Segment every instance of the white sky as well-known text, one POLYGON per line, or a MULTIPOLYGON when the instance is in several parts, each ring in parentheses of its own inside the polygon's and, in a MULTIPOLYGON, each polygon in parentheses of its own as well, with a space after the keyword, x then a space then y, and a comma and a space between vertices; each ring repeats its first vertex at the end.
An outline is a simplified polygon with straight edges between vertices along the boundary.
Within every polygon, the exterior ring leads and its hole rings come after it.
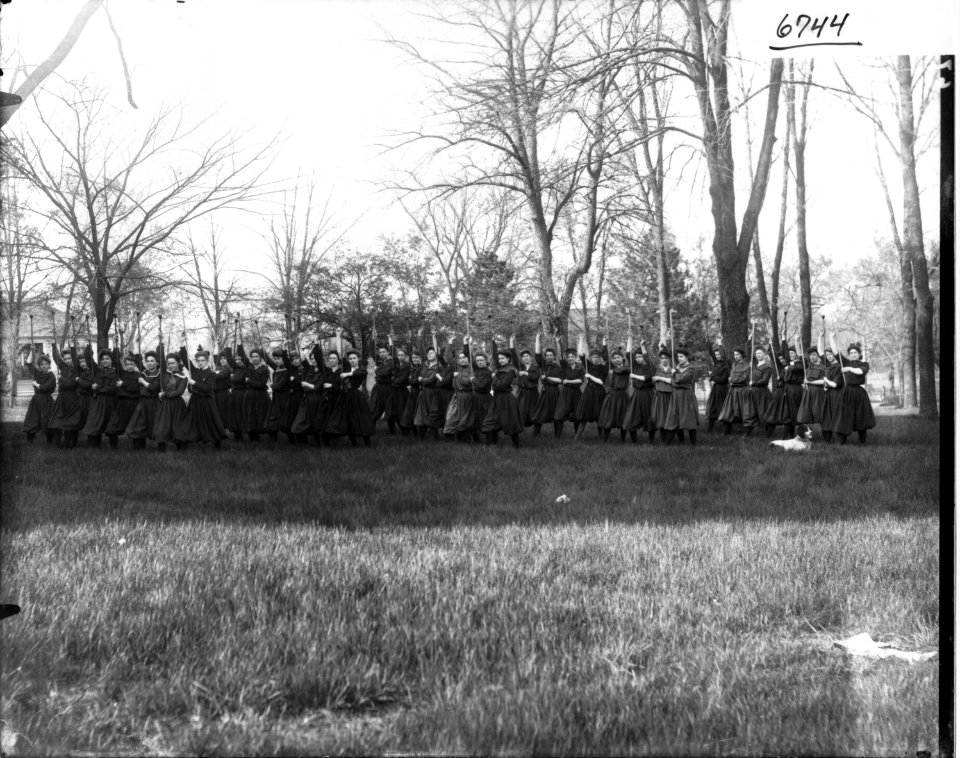
MULTIPOLYGON (((164 103, 181 101, 189 121, 215 112, 211 134, 246 126, 252 130, 248 140, 262 143, 281 135, 270 177, 281 180, 314 173, 323 188, 331 191, 343 222, 362 217, 348 237, 356 246, 372 248, 379 234, 402 234, 411 228, 406 215, 376 188, 403 161, 404 153, 382 153, 386 136, 420 122, 426 90, 422 73, 382 40, 383 28, 402 40, 430 39, 439 33, 416 14, 417 4, 403 0, 272 0, 254 3, 247 0, 128 0, 110 5, 132 70, 134 97, 140 109, 132 118, 147 118, 164 103)), ((811 95, 811 130, 807 152, 809 246, 812 253, 846 261, 873 251, 875 236, 890 236, 880 188, 874 177, 871 133, 867 122, 820 90, 811 95)), ((912 4, 908 24, 901 4, 854 0, 849 30, 865 42, 864 48, 810 48, 819 55, 843 56, 845 70, 862 81, 868 74, 853 53, 889 54, 888 45, 903 43, 910 52, 942 53, 942 45, 956 46, 955 36, 944 38, 955 4, 934 0, 912 4)), ((53 49, 82 3, 78 0, 21 0, 3 7, 3 57, 8 79, 16 50, 29 66, 38 63, 53 49)), ((110 87, 115 103, 127 110, 121 66, 104 13, 95 14, 59 73, 68 78, 86 77, 110 87)), ((762 63, 755 82, 765 82, 766 44, 776 44, 776 34, 763 32, 781 20, 784 3, 743 0, 734 10, 735 37, 747 56, 762 63)), ((702 235, 708 251, 713 231, 705 187, 684 185, 669 198, 669 219, 682 249, 689 251, 702 235)), ((247 268, 260 243, 263 220, 245 216, 229 230, 230 251, 240 268, 247 268)), ((937 156, 935 150, 920 164, 926 231, 932 240, 938 235, 937 156)), ((775 165, 761 222, 761 244, 771 250, 777 224, 780 166, 775 165)), ((891 156, 886 172, 899 205, 899 171, 891 156)), ((818 61, 818 75, 836 80, 829 58, 818 61)), ((761 118, 766 98, 753 100, 754 119, 761 118)), ((742 142, 743 122, 736 122, 735 142, 742 142)), ((677 94, 690 98, 689 85, 679 83, 677 94)), ((745 207, 746 193, 738 194, 738 213, 745 207)), ((927 116, 933 123, 939 118, 936 108, 927 116)))

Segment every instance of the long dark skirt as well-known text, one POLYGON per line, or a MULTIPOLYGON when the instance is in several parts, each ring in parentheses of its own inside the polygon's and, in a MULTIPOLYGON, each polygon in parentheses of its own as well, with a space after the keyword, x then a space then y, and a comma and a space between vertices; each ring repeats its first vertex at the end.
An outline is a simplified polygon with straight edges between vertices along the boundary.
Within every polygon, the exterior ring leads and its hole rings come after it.
POLYGON ((369 404, 367 400, 361 392, 357 390, 340 393, 331 410, 325 429, 326 433, 335 436, 342 436, 346 435, 364 437, 370 437, 374 431, 374 424, 369 404))
POLYGON ((187 411, 192 417, 197 440, 207 442, 219 442, 228 437, 215 399, 204 395, 192 395, 187 411))
POLYGON ((655 390, 651 410, 652 423, 655 429, 665 429, 668 422, 668 414, 673 392, 664 392, 659 390, 655 390))
POLYGON ((718 384, 714 383, 711 387, 707 403, 706 414, 708 420, 715 421, 720 417, 721 410, 729 392, 729 384, 718 384))
POLYGON ((320 392, 306 391, 303 396, 290 430, 296 434, 320 433, 324 429, 320 426, 315 426, 315 422, 320 416, 320 407, 323 403, 323 396, 320 392))
POLYGON ((84 428, 91 400, 91 396, 87 394, 77 394, 77 401, 69 410, 65 408, 62 423, 62 429, 65 431, 78 431, 84 428))
POLYGON ((92 399, 85 424, 81 433, 85 435, 92 436, 103 434, 108 426, 114 409, 115 401, 115 395, 97 395, 92 399))
POLYGON ((559 422, 574 421, 576 412, 581 398, 581 394, 580 385, 561 385, 555 409, 554 420, 559 422))
POLYGON ((449 434, 470 431, 466 426, 467 419, 473 407, 474 399, 472 390, 457 390, 457 394, 454 395, 447 410, 447 422, 443 428, 443 434, 449 434), (455 415, 451 419, 451 407, 456 409, 455 415))
POLYGON ((822 431, 831 432, 834 430, 836 422, 840 414, 840 397, 842 390, 841 388, 831 389, 829 387, 825 393, 825 398, 821 418, 821 427, 822 431))
POLYGON ((153 440, 158 443, 181 442, 191 442, 196 440, 196 430, 186 404, 180 396, 170 398, 162 398, 159 402, 154 421, 153 434, 153 440))
POLYGON ((592 381, 587 380, 586 388, 582 392, 575 413, 575 420, 579 422, 596 422, 599 418, 600 413, 606 394, 604 387, 592 381))
POLYGON ((154 425, 159 403, 158 396, 143 397, 142 395, 124 432, 129 439, 138 439, 153 438, 154 425))
POLYGON ((796 414, 791 414, 789 405, 790 400, 782 386, 773 391, 767 422, 779 425, 785 425, 794 423, 792 417, 796 414))
POLYGON ((53 414, 54 402, 52 395, 45 393, 35 393, 31 399, 26 412, 23 427, 23 432, 30 435, 47 432, 53 414))
POLYGON ((244 395, 242 410, 242 430, 245 434, 266 432, 265 423, 269 410, 270 400, 266 390, 255 390, 247 389, 244 395))
POLYGON ((106 434, 119 436, 125 434, 128 425, 137 407, 139 401, 139 397, 118 396, 116 400, 111 418, 106 430, 106 434))
POLYGON ((523 429, 517 398, 510 392, 499 392, 494 395, 480 430, 485 433, 499 431, 509 435, 519 434, 523 429))
POLYGON ((826 393, 822 386, 818 386, 808 385, 804 392, 803 397, 798 412, 797 421, 801 424, 821 424, 823 416, 824 407, 826 400, 826 393))
POLYGON ((49 429, 62 429, 65 419, 73 412, 79 401, 78 395, 76 390, 61 390, 58 395, 55 401, 48 426, 49 429))
POLYGON ((215 401, 222 421, 225 428, 229 428, 230 412, 231 398, 231 394, 229 390, 216 390, 214 394, 215 401))
POLYGON ((560 395, 559 385, 552 383, 545 383, 532 412, 532 422, 541 425, 550 423, 554 421, 556 410, 556 406, 560 395))
POLYGON ((699 416, 696 396, 692 388, 674 387, 667 411, 667 421, 664 427, 669 430, 677 429, 684 430, 696 430, 699 425, 699 416))
POLYGON ((414 422, 415 426, 440 428, 444 425, 445 419, 444 412, 441 406, 441 400, 440 389, 428 387, 422 389, 418 402, 414 422))
POLYGON ((287 418, 284 425, 281 428, 285 431, 291 431, 299 411, 300 406, 303 400, 304 394, 303 390, 300 390, 290 393, 290 398, 287 407, 287 418))
POLYGON ((611 390, 604 399, 597 422, 597 427, 601 429, 624 428, 624 420, 628 403, 626 390, 611 390))
POLYGON ((264 429, 271 432, 282 431, 287 432, 290 428, 288 419, 292 395, 289 391, 281 391, 273 393, 270 403, 268 412, 264 422, 264 429))
POLYGON ((422 391, 420 387, 412 387, 407 393, 403 410, 400 419, 400 426, 404 428, 410 428, 415 426, 417 408, 419 408, 419 402, 422 391))
POLYGON ((751 397, 750 388, 746 386, 732 386, 725 400, 718 418, 721 422, 728 423, 740 422, 745 426, 752 427, 757 426, 758 422, 756 408, 751 397))
POLYGON ((394 390, 393 386, 390 384, 375 383, 371 392, 369 404, 370 404, 372 417, 375 421, 385 414, 394 390))
POLYGON ((520 411, 521 420, 524 426, 531 426, 534 422, 534 414, 539 398, 539 392, 537 388, 521 388, 517 395, 518 406, 520 411))
POLYGON ((402 424, 402 417, 410 395, 409 390, 405 387, 393 387, 387 399, 384 413, 388 421, 402 424))
POLYGON ((246 388, 234 389, 230 389, 230 396, 226 421, 226 425, 229 431, 235 433, 243 433, 243 413, 244 399, 247 393, 246 388))
POLYGON ((459 432, 476 432, 480 431, 489 413, 494 400, 494 397, 488 392, 476 392, 472 393, 472 399, 467 413, 464 418, 463 423, 458 429, 459 432))
POLYGON ((804 396, 804 392, 803 385, 793 384, 786 384, 785 389, 789 404, 791 415, 791 419, 790 423, 797 423, 799 409, 804 396))
POLYGON ((868 394, 861 385, 850 385, 843 388, 840 393, 839 404, 839 412, 834 422, 833 431, 838 434, 847 435, 854 431, 863 431, 876 427, 876 422, 868 394))
POLYGON ((455 434, 459 420, 460 406, 462 402, 462 397, 473 393, 457 391, 447 406, 445 417, 445 422, 442 431, 443 434, 455 434))
POLYGON ((773 396, 767 386, 754 386, 749 389, 751 400, 755 409, 757 418, 757 424, 761 425, 769 423, 775 424, 779 423, 773 415, 773 396))
POLYGON ((452 387, 444 387, 439 389, 439 398, 440 416, 436 425, 441 428, 444 426, 446 417, 446 410, 454 395, 455 391, 452 387))
POLYGON ((649 386, 640 389, 635 388, 629 399, 625 410, 623 423, 621 428, 631 431, 641 430, 646 431, 652 431, 656 428, 654 419, 652 415, 652 406, 655 389, 649 386))

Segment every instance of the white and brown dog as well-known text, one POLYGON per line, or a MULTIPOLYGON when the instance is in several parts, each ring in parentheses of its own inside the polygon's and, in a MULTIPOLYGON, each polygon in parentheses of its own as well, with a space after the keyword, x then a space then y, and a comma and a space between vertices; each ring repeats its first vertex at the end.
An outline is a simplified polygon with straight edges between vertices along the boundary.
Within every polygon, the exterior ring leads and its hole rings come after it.
POLYGON ((800 431, 797 436, 792 439, 772 441, 769 444, 787 451, 794 452, 809 452, 812 446, 813 433, 808 426, 802 426, 800 431))

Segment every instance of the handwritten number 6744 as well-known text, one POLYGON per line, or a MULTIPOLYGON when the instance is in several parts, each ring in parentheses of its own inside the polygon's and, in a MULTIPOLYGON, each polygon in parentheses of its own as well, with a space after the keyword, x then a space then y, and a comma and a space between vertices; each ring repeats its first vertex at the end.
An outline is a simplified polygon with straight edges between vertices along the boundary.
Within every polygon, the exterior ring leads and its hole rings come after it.
MULTIPOLYGON (((798 14, 794 20, 797 30, 797 38, 800 39, 805 31, 809 30, 815 33, 818 40, 826 27, 828 16, 821 19, 811 17, 806 14, 798 14)), ((786 22, 790 19, 790 14, 786 13, 777 28, 777 36, 782 39, 791 35, 794 30, 794 26, 786 22)), ((838 38, 841 33, 844 25, 850 14, 846 13, 838 23, 838 16, 834 15, 828 27, 835 30, 838 38)))

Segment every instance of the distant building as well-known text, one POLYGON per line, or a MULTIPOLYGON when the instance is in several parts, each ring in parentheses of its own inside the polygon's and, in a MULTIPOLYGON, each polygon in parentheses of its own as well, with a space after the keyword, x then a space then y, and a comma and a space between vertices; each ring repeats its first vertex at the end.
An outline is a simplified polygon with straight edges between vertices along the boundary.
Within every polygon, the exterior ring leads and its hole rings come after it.
POLYGON ((28 309, 22 313, 17 341, 18 346, 15 370, 15 377, 18 381, 31 378, 26 362, 29 352, 31 333, 30 315, 33 315, 33 328, 34 350, 52 357, 52 346, 62 333, 62 326, 66 317, 64 312, 56 309, 46 308, 28 309), (54 324, 55 322, 59 333, 54 337, 54 324))

